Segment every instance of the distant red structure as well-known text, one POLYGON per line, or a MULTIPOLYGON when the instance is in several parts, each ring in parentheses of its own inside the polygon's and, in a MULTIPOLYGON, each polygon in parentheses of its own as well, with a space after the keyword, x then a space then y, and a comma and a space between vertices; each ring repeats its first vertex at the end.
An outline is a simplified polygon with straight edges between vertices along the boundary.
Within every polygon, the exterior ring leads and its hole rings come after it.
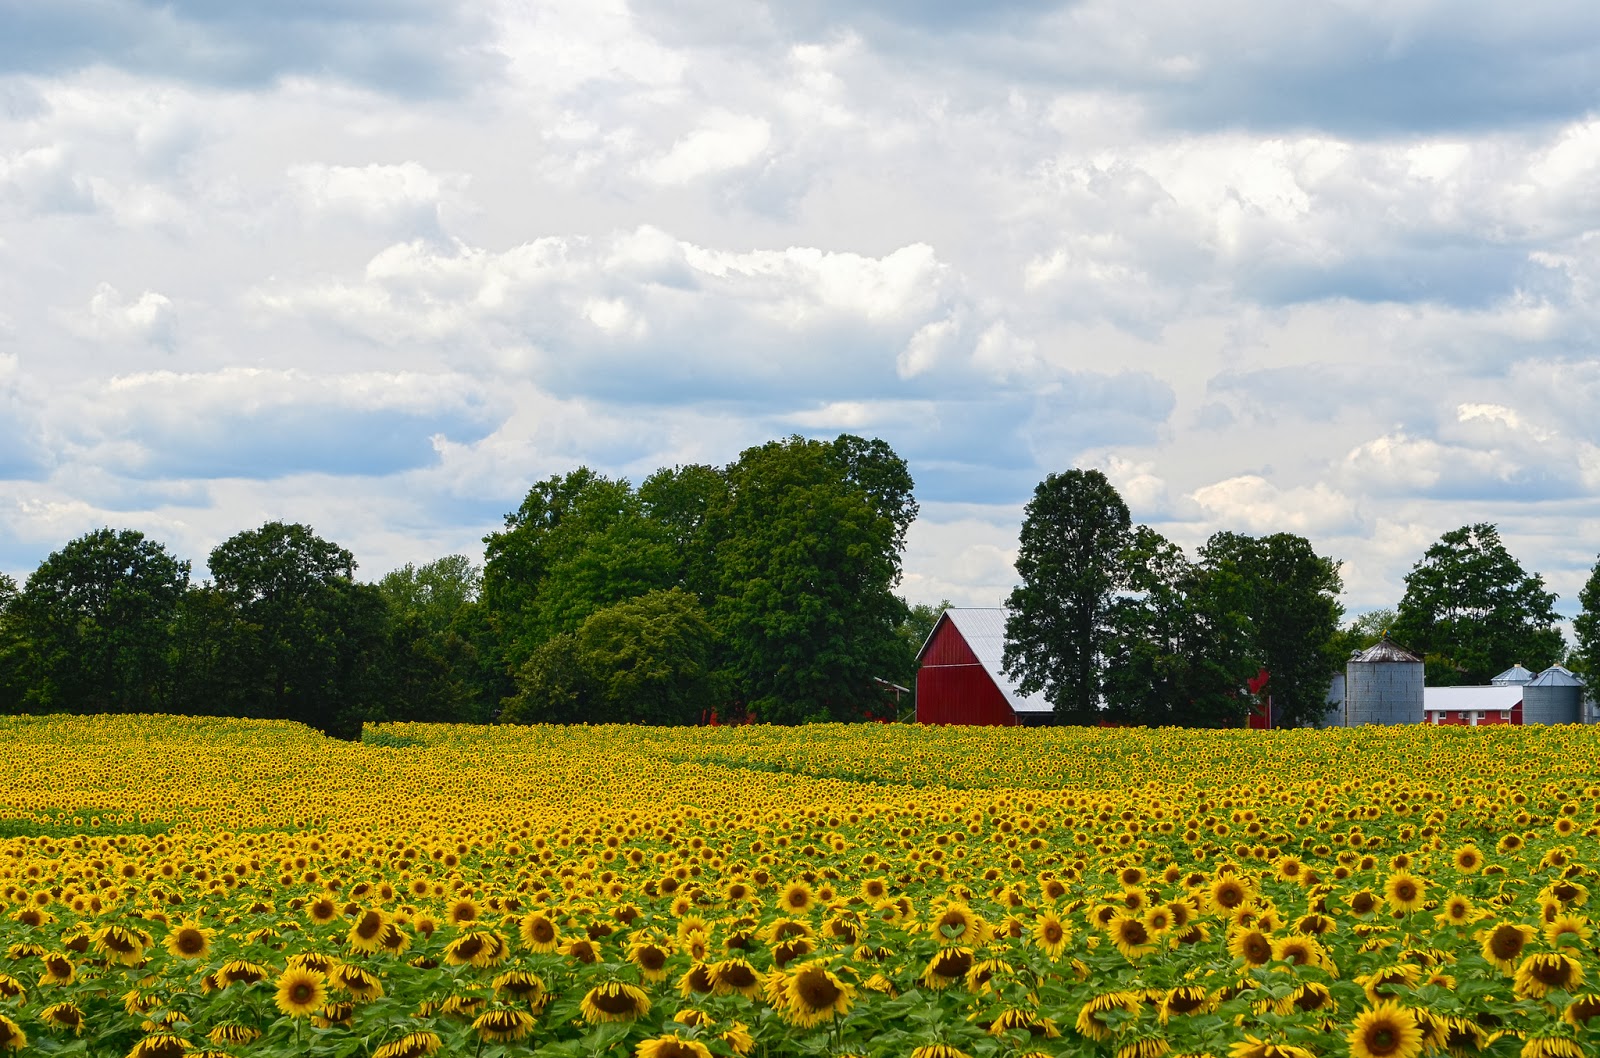
POLYGON ((1006 611, 1002 608, 950 608, 942 614, 920 652, 916 686, 916 718, 919 723, 983 726, 1007 726, 1047 724, 1054 718, 1050 704, 1038 695, 1022 696, 1002 670, 1006 611))

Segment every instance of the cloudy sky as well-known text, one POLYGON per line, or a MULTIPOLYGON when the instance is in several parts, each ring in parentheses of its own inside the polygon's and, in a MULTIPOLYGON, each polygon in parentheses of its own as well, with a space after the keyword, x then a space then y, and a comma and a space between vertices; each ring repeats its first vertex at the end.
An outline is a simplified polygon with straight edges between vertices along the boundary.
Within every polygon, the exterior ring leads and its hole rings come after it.
POLYGON ((306 522, 356 553, 364 577, 457 551, 471 554, 534 480, 584 464, 636 480, 663 464, 731 461, 743 447, 792 433, 881 435, 911 464, 921 503, 902 586, 911 600, 996 604, 1008 590, 1022 504, 1047 472, 1102 467, 1143 520, 1190 548, 1216 530, 1300 532, 1342 562, 1351 612, 1396 602, 1404 573, 1443 530, 1493 520, 1525 567, 1543 573, 1569 615, 1600 542, 1600 26, 1591 0, 1146 0, 579 0, 291 0, 249 5, 186 0, 0 0, 0 569, 22 578, 52 549, 100 525, 139 527, 197 566, 221 539, 272 518, 306 522))

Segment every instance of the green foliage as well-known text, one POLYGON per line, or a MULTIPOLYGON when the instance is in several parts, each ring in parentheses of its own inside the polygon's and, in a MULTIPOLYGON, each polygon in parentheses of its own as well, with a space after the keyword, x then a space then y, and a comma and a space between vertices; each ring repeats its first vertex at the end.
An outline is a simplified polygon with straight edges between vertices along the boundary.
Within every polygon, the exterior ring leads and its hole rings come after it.
POLYGON ((762 721, 793 724, 813 718, 856 719, 880 705, 873 677, 895 672, 902 657, 895 630, 904 618, 904 603, 892 593, 901 575, 898 545, 916 512, 908 471, 886 446, 844 435, 831 444, 794 437, 746 450, 728 470, 729 497, 712 521, 717 547, 717 597, 711 608, 730 675, 750 710, 762 721))
POLYGON ((1554 607, 1556 595, 1545 590, 1542 576, 1527 574, 1505 547, 1494 524, 1478 523, 1447 532, 1429 549, 1406 576, 1406 589, 1391 636, 1415 653, 1435 657, 1426 672, 1429 684, 1485 685, 1494 675, 1518 662, 1536 672, 1560 660, 1564 646, 1554 607))
POLYGON ((1337 598, 1342 589, 1337 562, 1317 555, 1306 538, 1284 532, 1256 539, 1233 533, 1217 533, 1200 550, 1201 567, 1213 574, 1228 574, 1235 578, 1236 590, 1230 609, 1248 617, 1250 657, 1270 674, 1267 691, 1271 695, 1275 726, 1313 725, 1327 712, 1326 697, 1331 678, 1343 665, 1335 644, 1340 608, 1337 598))
POLYGON ((92 712, 130 712, 170 702, 172 677, 169 654, 171 624, 188 583, 189 566, 137 531, 102 529, 73 540, 43 561, 8 608, 7 620, 29 644, 30 686, 25 694, 33 710, 69 709, 92 712))
POLYGON ((428 744, 426 740, 364 725, 359 740, 362 745, 380 748, 403 749, 422 747, 428 744))
POLYGON ((659 725, 692 724, 719 700, 717 676, 712 667, 714 632, 698 600, 680 588, 654 591, 598 611, 587 618, 575 633, 562 633, 542 644, 519 673, 519 693, 507 702, 501 720, 509 722, 641 723, 659 725))
POLYGON ((376 677, 374 666, 382 656, 387 612, 384 596, 372 585, 354 583, 355 560, 349 551, 319 537, 306 525, 271 522, 258 529, 234 535, 211 552, 209 564, 218 588, 235 607, 241 621, 234 647, 242 682, 241 705, 252 714, 294 719, 339 737, 356 738, 376 677))
POLYGON ((1112 631, 1111 620, 1114 597, 1124 580, 1121 556, 1130 539, 1130 514, 1117 491, 1099 470, 1074 470, 1048 476, 1037 488, 1025 510, 1016 568, 1021 582, 1009 596, 1005 667, 1024 693, 1044 692, 1059 719, 1087 723, 1099 715, 1105 661, 1112 631))
POLYGON ((1583 677, 1591 695, 1600 694, 1600 558, 1597 559, 1590 576, 1579 593, 1578 600, 1581 609, 1573 623, 1575 644, 1568 663, 1570 668, 1583 677))

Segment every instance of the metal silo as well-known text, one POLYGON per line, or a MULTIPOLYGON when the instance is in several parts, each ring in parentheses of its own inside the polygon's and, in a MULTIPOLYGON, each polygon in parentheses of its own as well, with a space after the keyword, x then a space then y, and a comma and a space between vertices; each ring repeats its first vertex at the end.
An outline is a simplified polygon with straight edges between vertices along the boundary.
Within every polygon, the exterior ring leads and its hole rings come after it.
POLYGON ((1522 717, 1524 725, 1539 724, 1575 724, 1584 722, 1582 714, 1584 693, 1584 683, 1570 671, 1558 664, 1546 669, 1524 686, 1523 708, 1522 717))
POLYGON ((1347 726, 1367 724, 1391 725, 1424 722, 1424 666, 1422 660, 1393 642, 1386 633, 1378 643, 1351 658, 1346 671, 1345 717, 1347 726))

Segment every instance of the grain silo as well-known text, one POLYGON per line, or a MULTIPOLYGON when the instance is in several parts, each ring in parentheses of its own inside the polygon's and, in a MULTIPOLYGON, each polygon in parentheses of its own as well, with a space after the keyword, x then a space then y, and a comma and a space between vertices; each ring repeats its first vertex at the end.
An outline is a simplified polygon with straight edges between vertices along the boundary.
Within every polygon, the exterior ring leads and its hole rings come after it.
POLYGON ((1367 724, 1390 725, 1424 722, 1424 665, 1422 660, 1393 642, 1386 633, 1379 642, 1366 650, 1352 655, 1347 665, 1345 691, 1345 722, 1348 727, 1367 724))
POLYGON ((1539 724, 1575 724, 1583 722, 1584 683, 1577 677, 1559 664, 1542 671, 1524 687, 1522 721, 1524 725, 1539 724))

